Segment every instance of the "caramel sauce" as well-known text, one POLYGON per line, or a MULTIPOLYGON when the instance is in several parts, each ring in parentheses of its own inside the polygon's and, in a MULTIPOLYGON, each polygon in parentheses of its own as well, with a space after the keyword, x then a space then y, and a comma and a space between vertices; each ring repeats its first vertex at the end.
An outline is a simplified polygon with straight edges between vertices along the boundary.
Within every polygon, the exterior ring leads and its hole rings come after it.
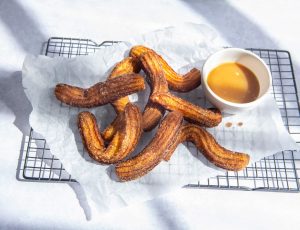
POLYGON ((209 86, 214 93, 220 97, 228 101, 236 103, 246 103, 254 101, 258 97, 260 88, 259 83, 257 78, 251 70, 241 64, 232 62, 228 62, 220 65, 215 68, 209 73, 207 81, 209 86))
POLYGON ((230 122, 228 122, 224 125, 229 128, 230 127, 232 126, 232 123, 230 122))
POLYGON ((237 125, 241 127, 242 125, 243 127, 243 122, 238 122, 237 125))

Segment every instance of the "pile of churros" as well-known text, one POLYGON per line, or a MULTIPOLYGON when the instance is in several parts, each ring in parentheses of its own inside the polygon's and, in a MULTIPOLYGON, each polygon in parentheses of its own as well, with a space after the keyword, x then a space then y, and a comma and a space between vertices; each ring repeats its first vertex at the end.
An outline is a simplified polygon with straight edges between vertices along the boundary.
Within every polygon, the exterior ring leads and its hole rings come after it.
POLYGON ((120 181, 130 181, 141 177, 148 173, 163 160, 168 161, 179 144, 186 141, 192 142, 203 154, 209 161, 219 167, 227 170, 238 171, 246 167, 249 162, 249 154, 230 151, 219 145, 214 138, 204 127, 213 127, 218 125, 222 119, 221 112, 217 109, 205 109, 172 94, 172 91, 181 92, 188 92, 198 87, 201 83, 201 75, 199 70, 194 68, 184 75, 177 74, 161 56, 151 49, 141 45, 132 47, 128 57, 117 63, 105 82, 100 82, 86 89, 59 83, 55 89, 55 95, 58 100, 71 106, 89 108, 111 103, 117 113, 113 122, 100 132, 94 115, 87 111, 78 114, 78 127, 85 147, 91 158, 103 164, 115 164, 115 171, 120 181), (144 77, 139 74, 142 69, 145 73, 147 82, 151 89, 149 99, 142 113, 138 106, 130 102, 128 95, 144 90, 145 86, 144 77), (133 157, 129 156, 135 149, 143 133, 153 129, 159 124, 155 135, 140 153, 133 157))

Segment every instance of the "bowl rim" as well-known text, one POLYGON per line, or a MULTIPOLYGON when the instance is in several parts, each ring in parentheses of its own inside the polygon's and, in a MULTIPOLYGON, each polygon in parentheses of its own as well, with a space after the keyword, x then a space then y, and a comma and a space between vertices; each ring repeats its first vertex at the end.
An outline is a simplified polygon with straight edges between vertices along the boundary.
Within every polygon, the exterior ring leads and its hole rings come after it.
POLYGON ((204 78, 204 74, 202 76, 202 80, 203 84, 205 87, 214 98, 222 103, 232 107, 244 108, 251 107, 261 101, 269 91, 272 85, 272 76, 270 71, 268 67, 264 61, 259 56, 252 52, 241 48, 225 48, 216 52, 215 52, 208 57, 204 63, 202 69, 202 74, 203 72, 204 73, 204 69, 206 65, 211 59, 214 56, 218 54, 223 52, 234 51, 244 53, 253 57, 257 59, 263 66, 267 71, 268 79, 268 88, 260 97, 255 100, 251 102, 245 103, 237 103, 228 101, 222 98, 213 92, 213 91, 209 86, 207 82, 207 78, 210 72, 206 73, 206 75, 204 78))

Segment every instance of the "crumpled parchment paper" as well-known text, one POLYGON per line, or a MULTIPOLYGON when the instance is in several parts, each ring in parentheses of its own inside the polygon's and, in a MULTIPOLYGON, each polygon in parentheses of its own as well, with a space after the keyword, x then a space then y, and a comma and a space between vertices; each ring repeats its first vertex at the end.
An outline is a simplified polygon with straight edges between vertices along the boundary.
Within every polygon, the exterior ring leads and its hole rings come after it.
MULTIPOLYGON (((150 199, 190 183, 195 183, 199 179, 215 176, 223 171, 209 163, 195 148, 192 144, 180 144, 169 162, 162 162, 146 176, 134 181, 123 183, 117 181, 113 176, 113 166, 100 165, 91 159, 85 151, 80 138, 77 126, 77 115, 80 111, 88 110, 94 113, 102 129, 114 119, 115 113, 110 105, 89 109, 80 109, 61 104, 54 96, 54 88, 57 83, 64 83, 84 87, 88 87, 100 81, 104 81, 112 67, 126 56, 132 45, 141 44, 151 47, 164 57, 169 64, 176 70, 183 73, 193 67, 202 68, 203 61, 212 53, 221 48, 214 44, 215 33, 204 25, 186 24, 180 26, 156 31, 133 39, 129 41, 101 49, 95 55, 83 56, 70 59, 60 57, 56 58, 51 58, 43 56, 27 56, 24 62, 23 71, 23 84, 25 88, 25 92, 32 105, 33 110, 30 116, 30 125, 46 139, 51 151, 63 164, 65 169, 80 183, 86 194, 89 204, 95 212, 107 212, 115 208, 150 199)), ((217 127, 209 130, 221 145, 232 150, 250 153, 252 163, 266 156, 284 150, 297 149, 298 147, 289 135, 282 122, 280 113, 273 98, 270 94, 254 109, 245 113, 233 116, 225 116, 221 124, 217 127), (232 127, 226 127, 226 122, 232 122, 232 127), (239 122, 244 124, 238 127, 239 122)), ((201 86, 189 93, 179 95, 198 105, 209 106, 202 93, 201 86)), ((130 96, 142 109, 148 98, 149 90, 130 96)), ((139 152, 151 139, 155 131, 144 134, 135 153, 139 152)))

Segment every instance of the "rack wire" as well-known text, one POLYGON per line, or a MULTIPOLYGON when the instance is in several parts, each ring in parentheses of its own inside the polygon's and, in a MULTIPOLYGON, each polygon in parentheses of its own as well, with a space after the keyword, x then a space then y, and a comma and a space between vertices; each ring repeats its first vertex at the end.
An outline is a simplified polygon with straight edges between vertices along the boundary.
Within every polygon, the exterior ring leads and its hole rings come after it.
MULTIPOLYGON (((300 186, 299 176, 300 168, 300 153, 295 151, 284 151, 265 158, 249 166, 241 172, 229 172, 203 181, 199 181, 193 184, 189 184, 185 187, 196 188, 206 188, 225 189, 248 190, 279 191, 286 192, 300 192, 300 186)), ((249 50, 258 55, 264 60, 269 67, 273 78, 272 93, 280 110, 284 124, 290 134, 298 144, 300 141, 300 113, 298 101, 298 97, 295 84, 295 78, 290 53, 284 50, 250 48, 249 50)), ((77 182, 63 167, 59 159, 52 155, 45 139, 31 129, 28 136, 25 137, 24 144, 24 151, 21 155, 17 175, 18 179, 28 181, 67 182, 77 182)), ((68 38, 52 37, 47 42, 45 48, 45 55, 52 57, 62 56, 70 58, 81 55, 87 55, 95 52, 99 49, 112 45, 120 41, 105 41, 100 44, 88 39, 68 38)))

